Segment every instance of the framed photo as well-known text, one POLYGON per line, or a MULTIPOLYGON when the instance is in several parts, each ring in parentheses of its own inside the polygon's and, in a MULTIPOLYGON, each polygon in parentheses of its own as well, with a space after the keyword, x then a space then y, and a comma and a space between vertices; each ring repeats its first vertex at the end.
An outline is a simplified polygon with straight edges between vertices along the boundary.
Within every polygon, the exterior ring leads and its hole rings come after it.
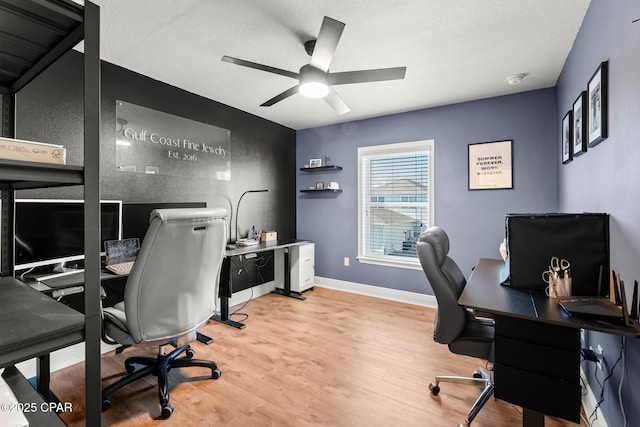
POLYGON ((593 147, 602 141, 607 138, 608 116, 608 61, 602 62, 589 81, 588 86, 588 146, 593 147))
POLYGON ((573 158, 577 157, 583 154, 587 151, 586 126, 587 92, 583 91, 574 102, 573 107, 573 133, 572 138, 573 158))
POLYGON ((513 183, 512 140, 468 144, 468 186, 469 190, 513 189, 513 183))
POLYGON ((320 190, 324 189, 324 183, 322 182, 316 182, 315 187, 316 190, 320 190))
POLYGON ((571 110, 566 113, 566 114, 562 120, 561 132, 562 150, 562 163, 565 164, 569 162, 573 159, 573 111, 571 110))
POLYGON ((322 159, 310 159, 309 166, 309 167, 313 168, 314 167, 321 167, 322 165, 322 159))

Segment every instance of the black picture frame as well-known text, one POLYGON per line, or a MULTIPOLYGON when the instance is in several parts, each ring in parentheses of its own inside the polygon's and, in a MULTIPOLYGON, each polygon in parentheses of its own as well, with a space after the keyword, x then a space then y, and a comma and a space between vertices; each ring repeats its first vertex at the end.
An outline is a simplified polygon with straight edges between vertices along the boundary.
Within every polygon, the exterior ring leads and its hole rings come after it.
POLYGON ((569 110, 565 115, 562 120, 561 129, 561 149, 562 163, 565 164, 570 162, 573 158, 573 111, 569 110))
POLYGON ((601 63, 588 82, 587 98, 588 104, 587 115, 588 147, 592 147, 598 144, 607 138, 608 128, 608 60, 601 63))
POLYGON ((496 141, 468 144, 468 190, 472 191, 477 190, 486 190, 513 189, 513 140, 496 141))
POLYGON ((573 128, 572 142, 573 158, 577 157, 587 152, 586 124, 587 106, 587 92, 583 91, 573 103, 573 116, 572 120, 573 128))

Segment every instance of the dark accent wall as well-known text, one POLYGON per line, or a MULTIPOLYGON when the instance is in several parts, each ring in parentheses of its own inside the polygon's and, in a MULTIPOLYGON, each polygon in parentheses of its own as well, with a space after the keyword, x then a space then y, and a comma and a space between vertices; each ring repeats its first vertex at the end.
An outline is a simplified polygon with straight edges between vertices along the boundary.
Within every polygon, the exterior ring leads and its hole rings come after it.
MULTIPOLYGON (((281 238, 295 238, 296 201, 295 196, 295 131, 285 127, 239 110, 152 79, 103 61, 102 66, 102 86, 101 197, 105 199, 118 199, 127 202, 170 202, 203 201, 211 207, 235 208, 241 194, 248 189, 270 189, 269 193, 249 194, 242 201, 238 226, 243 234, 254 225, 258 228, 276 230, 281 238), (115 162, 116 99, 231 130, 231 181, 219 181, 215 179, 143 174, 117 171, 115 162)), ((17 95, 16 138, 64 145, 67 150, 67 164, 82 164, 83 157, 82 54, 74 51, 68 53, 17 95)), ((70 198, 82 198, 82 186, 58 189, 21 191, 17 197, 70 198)))
MULTIPOLYGON (((626 294, 630 303, 634 280, 640 280, 640 194, 637 187, 640 182, 640 77, 640 22, 631 23, 640 17, 640 3, 636 0, 592 0, 581 27, 557 83, 557 126, 581 91, 586 90, 589 79, 602 61, 609 61, 609 137, 568 164, 562 166, 558 160, 559 175, 559 207, 565 211, 610 212, 610 228, 611 266, 626 284, 626 294)), ((599 370, 594 363, 584 362, 583 367, 596 398, 604 397, 601 407, 608 426, 624 426, 622 406, 629 426, 640 425, 640 396, 635 389, 635 384, 640 375, 640 339, 628 336, 624 342, 619 336, 589 332, 582 347, 604 347, 604 369, 599 370), (621 381, 621 402, 618 395, 621 381), (624 360, 618 361, 624 351, 624 360)), ((557 144, 560 153, 560 140, 557 144)))

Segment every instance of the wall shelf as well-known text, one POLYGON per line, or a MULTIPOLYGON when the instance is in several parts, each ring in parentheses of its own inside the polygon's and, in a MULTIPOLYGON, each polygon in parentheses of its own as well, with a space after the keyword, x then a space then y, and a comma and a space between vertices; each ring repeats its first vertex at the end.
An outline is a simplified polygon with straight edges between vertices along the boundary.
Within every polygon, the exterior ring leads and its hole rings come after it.
POLYGON ((327 188, 323 189, 304 189, 299 191, 302 193, 306 193, 323 192, 338 193, 342 192, 342 189, 330 189, 327 188))
POLYGON ((342 166, 330 165, 329 166, 309 167, 304 167, 300 168, 300 171, 305 172, 322 172, 337 171, 342 170, 342 166))
POLYGON ((8 184, 10 188, 14 190, 25 189, 44 188, 60 186, 77 185, 83 185, 84 168, 81 166, 52 164, 14 160, 0 159, 0 182, 8 184))

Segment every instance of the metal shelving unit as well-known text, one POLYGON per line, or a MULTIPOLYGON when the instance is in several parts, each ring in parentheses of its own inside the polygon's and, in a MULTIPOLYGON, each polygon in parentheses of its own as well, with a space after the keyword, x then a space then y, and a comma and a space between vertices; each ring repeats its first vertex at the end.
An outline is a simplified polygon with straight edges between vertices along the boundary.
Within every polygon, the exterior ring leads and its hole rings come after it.
MULTIPOLYGON (((84 166, 58 165, 0 159, 0 189, 2 193, 2 265, 1 276, 13 276, 13 207, 16 190, 74 185, 84 185, 85 215, 85 313, 84 317, 86 412, 86 425, 97 426, 101 424, 100 313, 99 278, 100 262, 100 197, 99 176, 101 124, 100 109, 100 67, 99 38, 100 8, 87 0, 83 6, 69 0, 0 0, 0 92, 3 102, 2 125, 0 129, 4 137, 15 137, 14 123, 16 94, 69 50, 84 39, 84 166)), ((38 362, 48 370, 50 348, 39 351, 38 362)), ((16 376, 19 372, 11 372, 20 395, 31 393, 16 376)), ((52 419, 46 425, 58 425, 60 421, 56 414, 37 414, 52 419)), ((44 425, 39 417, 33 425, 44 425)))

